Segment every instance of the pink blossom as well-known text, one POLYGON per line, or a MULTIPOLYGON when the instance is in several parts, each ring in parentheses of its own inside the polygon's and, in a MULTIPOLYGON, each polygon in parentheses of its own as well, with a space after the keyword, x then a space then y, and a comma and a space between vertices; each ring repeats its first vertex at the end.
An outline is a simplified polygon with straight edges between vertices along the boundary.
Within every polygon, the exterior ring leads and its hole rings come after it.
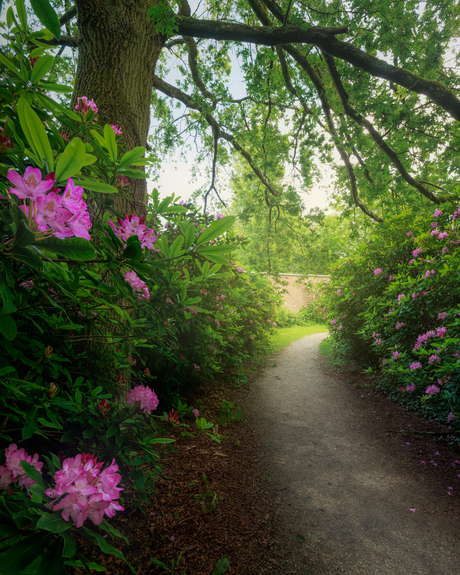
POLYGON ((86 205, 83 199, 83 188, 80 186, 76 186, 71 178, 68 178, 68 181, 64 190, 62 197, 62 207, 67 209, 73 214, 79 213, 83 204, 86 208, 86 205))
POLYGON ((404 298, 407 296, 404 294, 399 294, 397 298, 399 303, 400 301, 401 303, 402 298, 404 298))
POLYGON ((422 364, 419 362, 414 362, 409 365, 410 370, 414 370, 417 369, 422 368, 422 364))
POLYGON ((412 251, 412 255, 414 258, 418 257, 419 254, 420 256, 420 252, 421 254, 423 250, 422 248, 418 248, 412 251))
POLYGON ((436 209, 433 215, 434 218, 436 218, 440 217, 443 213, 441 210, 437 209, 436 209))
POLYGON ((437 318, 440 319, 445 319, 447 316, 447 312, 440 312, 437 314, 437 318))
POLYGON ((447 418, 447 422, 450 423, 458 418, 453 412, 449 412, 447 418))
POLYGON ((427 270, 425 274, 425 278, 426 276, 427 278, 431 276, 434 276, 436 272, 435 270, 427 270))
POLYGON ((411 392, 415 391, 416 389, 416 387, 414 383, 411 384, 406 386, 406 391, 411 392))
POLYGON ((378 268, 374 270, 374 275, 377 275, 375 276, 379 275, 383 273, 383 270, 380 268, 378 268))
POLYGON ((434 354, 430 356, 429 355, 428 363, 434 363, 432 362, 440 363, 440 359, 438 355, 434 354))
POLYGON ((337 320, 335 319, 331 320, 330 323, 331 325, 335 325, 337 320))
POLYGON ((20 199, 30 199, 34 201, 39 197, 42 196, 54 186, 55 178, 55 173, 49 173, 42 181, 42 175, 40 169, 30 167, 30 166, 25 169, 24 176, 21 176, 16 172, 12 170, 8 170, 7 175, 7 179, 15 185, 15 188, 10 188, 9 191, 20 199))
POLYGON ((432 236, 436 236, 440 234, 440 233, 438 229, 433 229, 435 230, 432 230, 430 235, 432 236))
POLYGON ((342 293, 342 292, 343 291, 339 288, 337 291, 337 293, 340 297, 342 293))
POLYGON ((92 110, 94 114, 97 114, 98 110, 97 106, 93 100, 89 100, 86 96, 82 96, 77 99, 77 105, 75 106, 75 110, 81 113, 85 119, 87 114, 90 109, 92 110))
POLYGON ((338 329, 339 332, 343 327, 342 325, 341 325, 339 325, 337 329, 338 329))
POLYGON ((443 339, 446 333, 447 333, 447 328, 443 326, 441 327, 436 329, 436 335, 442 339, 443 339))
POLYGON ((406 233, 407 237, 411 237, 413 234, 413 232, 411 231, 409 231, 406 233))
POLYGON ((200 369, 200 366, 195 363, 193 363, 193 368, 194 366, 195 371, 200 371, 201 367, 200 369))
POLYGON ((430 395, 432 395, 438 393, 440 390, 440 388, 433 384, 433 385, 428 386, 426 389, 425 394, 430 395))
POLYGON ((124 278, 130 285, 135 293, 140 294, 137 299, 139 300, 143 299, 150 300, 150 293, 146 285, 146 283, 141 280, 134 271, 130 271, 125 273, 124 278))
POLYGON ((245 271, 243 267, 237 267, 236 270, 238 273, 244 273, 244 271, 245 271))
POLYGON ((447 238, 449 236, 448 232, 443 232, 439 234, 438 239, 442 240, 447 238))
POLYGON ((193 408, 195 409, 192 409, 192 414, 196 417, 194 418, 199 418, 199 416, 200 414, 198 409, 197 408, 193 408))
POLYGON ((396 330, 398 330, 405 325, 404 322, 397 322, 395 328, 396 326, 396 330))
POLYGON ((415 259, 412 259, 408 262, 410 266, 411 265, 416 261, 415 259))
POLYGON ((123 135, 123 131, 122 130, 119 126, 118 124, 110 124, 113 130, 115 135, 123 135))
POLYGON ((215 220, 224 218, 225 217, 223 213, 217 213, 214 218, 215 220))
POLYGON ((150 388, 142 385, 139 385, 131 390, 126 397, 126 401, 128 404, 133 406, 135 402, 139 402, 141 411, 149 415, 150 415, 152 411, 157 409, 159 402, 158 398, 154 391, 150 388))
POLYGON ((398 360, 400 357, 400 353, 397 351, 396 351, 392 352, 393 361, 394 360, 398 360))

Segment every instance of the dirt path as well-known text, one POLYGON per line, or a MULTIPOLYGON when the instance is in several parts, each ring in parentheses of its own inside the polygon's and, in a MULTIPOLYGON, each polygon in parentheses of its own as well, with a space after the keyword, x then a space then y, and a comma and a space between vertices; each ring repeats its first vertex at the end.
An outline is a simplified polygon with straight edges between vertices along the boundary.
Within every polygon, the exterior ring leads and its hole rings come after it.
POLYGON ((459 469, 452 462, 452 479, 448 484, 441 475, 436 481, 435 456, 419 454, 416 443, 398 435, 385 434, 387 423, 373 416, 372 404, 354 388, 328 368, 318 351, 318 345, 326 334, 306 336, 272 357, 277 366, 266 368, 252 387, 251 416, 257 427, 264 456, 260 462, 279 495, 278 512, 285 535, 286 547, 280 554, 281 572, 306 575, 458 575, 460 571, 460 499, 456 497, 460 489, 459 469), (420 457, 427 457, 427 464, 422 464, 420 457))

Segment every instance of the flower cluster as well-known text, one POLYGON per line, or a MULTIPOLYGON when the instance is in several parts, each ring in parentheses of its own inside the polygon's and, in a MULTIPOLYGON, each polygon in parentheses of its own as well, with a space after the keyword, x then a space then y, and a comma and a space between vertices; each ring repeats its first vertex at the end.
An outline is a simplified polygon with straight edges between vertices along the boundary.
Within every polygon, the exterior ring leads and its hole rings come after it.
POLYGON ((122 489, 117 487, 122 477, 117 473, 118 467, 114 458, 110 465, 101 471, 104 462, 97 463, 97 458, 89 454, 79 454, 75 457, 63 460, 62 469, 54 473, 55 487, 45 490, 46 495, 55 501, 64 495, 62 499, 52 507, 53 511, 61 510, 61 515, 64 520, 69 521, 71 517, 77 528, 82 526, 87 517, 95 524, 100 524, 103 520, 104 514, 108 517, 114 517, 116 512, 125 510, 116 502, 122 489))
POLYGON ((128 393, 126 397, 126 401, 128 404, 133 406, 135 402, 140 402, 140 409, 145 413, 149 415, 158 407, 159 401, 157 396, 154 391, 150 388, 142 385, 139 385, 133 389, 128 393))
POLYGON ((22 200, 29 200, 29 205, 24 204, 21 208, 29 218, 29 223, 32 227, 34 221, 37 230, 42 231, 53 230, 53 235, 61 239, 74 236, 81 237, 90 240, 89 231, 91 224, 87 206, 83 199, 83 190, 81 186, 76 186, 70 177, 62 195, 59 194, 60 190, 54 188, 55 177, 54 173, 47 174, 43 180, 41 170, 28 166, 25 171, 23 176, 12 170, 8 170, 7 179, 16 186, 10 188, 9 192, 22 200))
POLYGON ((130 285, 135 293, 139 294, 137 299, 139 300, 143 299, 148 300, 150 299, 150 293, 145 282, 140 279, 134 271, 130 271, 125 273, 124 278, 130 285))
POLYGON ((96 116, 98 109, 94 101, 87 98, 87 96, 82 96, 77 99, 77 104, 75 107, 76 111, 81 113, 85 120, 90 109, 96 116))
POLYGON ((146 230, 145 217, 138 218, 140 217, 124 214, 124 220, 118 217, 117 221, 118 227, 111 221, 107 222, 117 237, 126 242, 128 238, 135 235, 141 243, 142 248, 155 249, 154 245, 157 238, 153 229, 146 230))
POLYGON ((175 425, 180 425, 180 419, 179 415, 176 410, 172 409, 168 414, 167 417, 167 421, 172 424, 175 425))
POLYGON ((21 465, 21 461, 26 461, 41 473, 43 463, 38 461, 38 453, 34 454, 33 458, 23 449, 17 449, 17 444, 11 444, 5 451, 6 460, 5 465, 0 465, 0 489, 5 490, 9 494, 13 494, 14 490, 12 484, 16 483, 20 488, 25 487, 28 492, 30 486, 35 484, 36 482, 26 475, 21 465))

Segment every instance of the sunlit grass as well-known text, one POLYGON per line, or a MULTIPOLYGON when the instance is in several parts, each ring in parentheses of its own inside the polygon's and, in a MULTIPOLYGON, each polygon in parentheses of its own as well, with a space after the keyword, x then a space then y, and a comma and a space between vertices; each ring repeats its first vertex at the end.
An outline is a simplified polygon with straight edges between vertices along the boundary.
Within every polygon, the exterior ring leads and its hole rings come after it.
POLYGON ((295 326, 284 328, 277 328, 276 332, 273 339, 274 345, 273 351, 276 352, 287 346, 291 343, 307 335, 325 332, 327 331, 327 326, 323 324, 312 324, 314 325, 302 326, 295 326))

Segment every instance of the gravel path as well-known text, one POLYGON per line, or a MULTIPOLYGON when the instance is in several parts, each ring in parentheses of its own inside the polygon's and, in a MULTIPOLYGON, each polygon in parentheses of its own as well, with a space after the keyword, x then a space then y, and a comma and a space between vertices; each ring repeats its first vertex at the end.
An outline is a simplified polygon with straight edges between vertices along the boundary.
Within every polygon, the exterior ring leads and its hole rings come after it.
POLYGON ((282 574, 323 575, 458 575, 460 571, 460 528, 458 499, 446 497, 447 492, 434 491, 429 479, 419 472, 412 460, 408 461, 404 451, 392 449, 391 441, 376 429, 365 402, 360 402, 358 392, 328 369, 318 350, 318 345, 327 334, 315 334, 297 341, 274 356, 276 367, 267 367, 253 385, 252 417, 258 429, 264 457, 260 462, 279 495, 278 510, 286 544, 279 554, 282 574))

